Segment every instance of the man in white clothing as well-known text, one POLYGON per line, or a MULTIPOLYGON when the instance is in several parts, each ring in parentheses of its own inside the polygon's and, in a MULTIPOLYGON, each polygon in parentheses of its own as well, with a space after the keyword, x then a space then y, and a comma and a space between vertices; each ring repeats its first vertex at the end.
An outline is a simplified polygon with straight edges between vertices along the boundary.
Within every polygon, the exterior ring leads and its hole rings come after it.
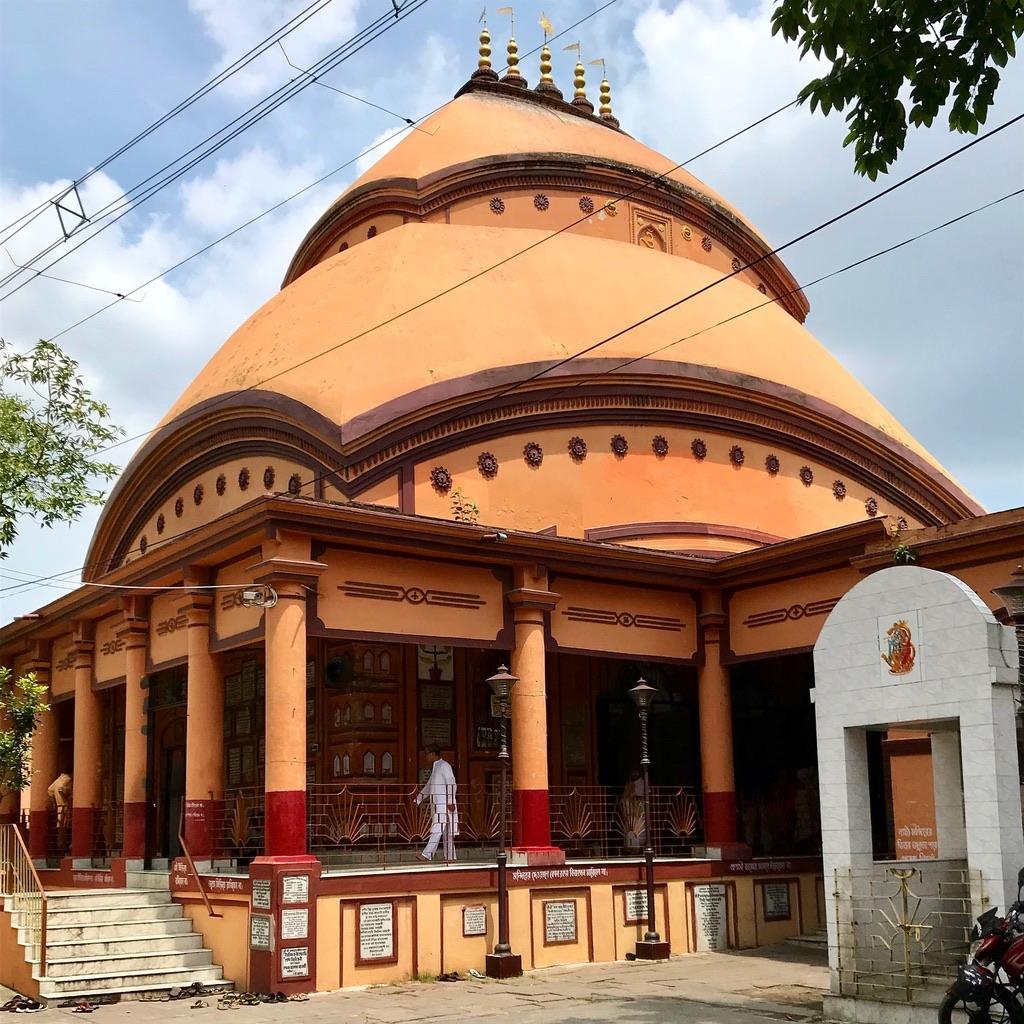
POLYGON ((428 842, 418 857, 421 861, 430 863, 443 835, 445 861, 455 861, 454 837, 458 834, 459 826, 456 799, 457 784, 451 765, 440 756, 440 747, 433 743, 425 749, 432 762, 431 774, 426 784, 416 797, 417 806, 428 799, 431 809, 431 825, 428 842))

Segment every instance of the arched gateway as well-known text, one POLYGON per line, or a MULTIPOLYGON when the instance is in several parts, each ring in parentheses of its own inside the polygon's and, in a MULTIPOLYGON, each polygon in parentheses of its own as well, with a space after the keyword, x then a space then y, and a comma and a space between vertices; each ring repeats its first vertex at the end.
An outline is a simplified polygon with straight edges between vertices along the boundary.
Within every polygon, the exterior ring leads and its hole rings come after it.
MULTIPOLYGON (((176 856, 179 820, 192 858, 223 873, 209 889, 231 912, 206 937, 245 985, 246 949, 269 987, 324 988, 476 964, 493 942, 492 860, 498 839, 499 712, 485 681, 504 662, 517 678, 511 709, 512 939, 526 966, 621 957, 644 930, 638 859, 648 840, 656 851, 659 926, 674 950, 763 943, 823 924, 810 650, 828 612, 862 574, 891 561, 892 533, 983 589, 1003 582, 1022 546, 1020 513, 989 516, 802 325, 810 307, 791 274, 748 220, 707 185, 629 136, 612 114, 606 82, 597 115, 583 93, 567 103, 550 80, 531 90, 517 75, 497 76, 482 50, 481 65, 457 95, 354 182, 308 231, 277 293, 224 343, 134 457, 111 494, 92 542, 83 587, 0 631, 0 656, 48 680, 54 707, 32 754, 40 769, 23 803, 30 847, 48 882, 114 884, 176 856), (457 870, 413 868, 430 826, 411 799, 422 782, 428 744, 438 745, 458 780, 457 870), (639 777, 640 731, 628 691, 642 675, 662 693, 651 714, 651 812, 639 777), (74 778, 72 826, 56 828, 45 788, 61 770, 74 778), (158 587, 148 596, 87 586, 92 582, 158 587)), ((172 885, 196 899, 191 875, 171 872, 172 885)))

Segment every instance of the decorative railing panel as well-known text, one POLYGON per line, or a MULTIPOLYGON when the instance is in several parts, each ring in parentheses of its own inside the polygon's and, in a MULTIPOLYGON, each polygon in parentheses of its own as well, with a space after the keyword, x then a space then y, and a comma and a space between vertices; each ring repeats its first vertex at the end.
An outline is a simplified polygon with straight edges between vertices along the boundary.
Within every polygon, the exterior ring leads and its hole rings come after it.
POLYGON ((231 860, 244 865, 263 853, 264 833, 264 791, 262 786, 249 786, 227 790, 223 804, 210 821, 210 828, 216 860, 231 860))
POLYGON ((19 915, 18 926, 26 931, 28 936, 28 953, 36 952, 39 960, 39 977, 45 977, 47 961, 47 897, 28 852, 18 826, 13 824, 0 825, 0 898, 11 897, 12 909, 19 915))

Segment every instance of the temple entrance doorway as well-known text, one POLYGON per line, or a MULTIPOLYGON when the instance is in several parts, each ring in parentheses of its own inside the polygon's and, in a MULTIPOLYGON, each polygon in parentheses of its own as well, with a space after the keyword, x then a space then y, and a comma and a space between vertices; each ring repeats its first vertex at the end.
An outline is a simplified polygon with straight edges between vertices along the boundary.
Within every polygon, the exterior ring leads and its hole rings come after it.
POLYGON ((149 680, 148 751, 147 789, 146 866, 152 868, 154 861, 168 860, 181 854, 178 834, 185 789, 187 672, 184 665, 152 675, 149 680))

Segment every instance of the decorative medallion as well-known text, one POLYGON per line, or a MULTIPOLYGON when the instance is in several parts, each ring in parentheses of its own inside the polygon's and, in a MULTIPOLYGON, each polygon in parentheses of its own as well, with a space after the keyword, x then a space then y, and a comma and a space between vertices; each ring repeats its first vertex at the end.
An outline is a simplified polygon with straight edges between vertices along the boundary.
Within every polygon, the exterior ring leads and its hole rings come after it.
POLYGON ((346 251, 349 247, 349 242, 342 242, 339 248, 339 253, 346 251))
POLYGON ((163 513, 159 513, 157 517, 156 522, 156 528, 158 535, 162 535, 164 531, 165 527, 165 518, 163 513))
POLYGON ((537 210, 543 212, 548 210, 550 203, 549 197, 544 194, 540 193, 534 196, 533 203, 537 210))
POLYGON ((741 270, 742 264, 738 257, 733 257, 731 263, 732 271, 737 272, 741 270))
POLYGON ((758 285, 758 290, 761 294, 766 295, 767 293, 766 287, 763 282, 758 285))
POLYGON ((731 463, 735 466, 739 466, 743 464, 745 457, 743 448, 737 445, 733 445, 729 451, 729 458, 731 463))
POLYGON ((367 232, 367 238, 371 239, 377 235, 377 229, 375 225, 371 225, 367 232))
POLYGON ((695 458, 699 460, 702 460, 706 458, 708 453, 708 448, 706 443, 703 439, 695 438, 691 443, 691 451, 695 458))
POLYGON ((586 458, 588 449, 585 440, 578 436, 573 436, 568 443, 568 450, 571 457, 574 462, 580 463, 586 458))
POLYGON ((526 463, 530 466, 535 468, 540 466, 543 460, 543 449, 539 443, 531 441, 524 446, 523 452, 526 463))
POLYGON ((248 488, 250 481, 250 472, 248 468, 243 467, 240 471, 238 477, 238 482, 240 490, 244 491, 248 488))
POLYGON ((183 498, 179 496, 175 502, 174 509, 176 517, 180 518, 183 514, 184 508, 184 503, 183 498))
POLYGON ((688 226, 684 226, 682 229, 682 236, 684 240, 688 241, 692 241, 692 229, 688 226))
POLYGON ((833 493, 836 499, 841 501, 846 497, 847 489, 845 482, 837 479, 834 482, 832 487, 833 493))
POLYGON ((148 541, 146 535, 142 535, 139 541, 139 548, 140 554, 145 554, 148 546, 148 541))
POLYGON ((451 489, 453 481, 450 473, 444 466, 438 466, 431 469, 430 477, 433 486, 439 493, 447 493, 451 489))
POLYGON ((300 492, 302 483, 300 475, 298 473, 294 473, 289 477, 288 486, 288 493, 292 495, 298 495, 300 492))
POLYGON ((669 445, 665 436, 659 434, 654 437, 652 441, 652 449, 655 455, 661 458, 665 457, 668 453, 669 449, 669 445))
POLYGON ((769 454, 765 459, 765 466, 769 474, 773 476, 777 475, 780 471, 781 466, 779 458, 774 454, 769 454))
POLYGON ((647 224, 638 231, 637 238, 637 243, 642 247, 661 252, 665 252, 665 243, 659 231, 652 224, 647 224))
POLYGON ((614 201, 610 201, 605 204, 604 209, 608 216, 613 217, 617 215, 618 209, 616 204, 614 201))
POLYGON ((612 436, 610 443, 613 453, 619 458, 623 458, 628 452, 628 441, 622 434, 616 434, 612 436))
POLYGON ((713 245, 712 240, 706 235, 702 237, 701 246, 704 251, 708 253, 712 251, 713 245))
POLYGON ((501 198, 496 196, 491 199, 489 203, 489 207, 492 213, 496 215, 502 215, 505 211, 505 203, 501 198))
POLYGON ((908 529, 908 521, 904 516, 900 516, 897 521, 897 526, 899 530, 904 530, 908 529))
POLYGON ((477 463, 479 471, 484 478, 488 479, 492 479, 496 477, 498 472, 499 466, 497 458, 493 453, 485 451, 478 456, 477 463))
POLYGON ((897 621, 886 631, 887 643, 887 652, 880 655, 889 667, 889 675, 903 675, 912 671, 916 657, 916 648, 912 641, 912 633, 907 621, 902 619, 897 621))
POLYGON ((813 472, 810 467, 805 465, 799 470, 799 476, 802 483, 806 486, 811 486, 814 478, 813 472))
POLYGON ((594 209, 594 204, 593 199, 589 196, 582 196, 579 201, 579 207, 582 213, 589 215, 593 213, 594 209))
POLYGON ((223 474, 219 474, 214 485, 218 496, 223 496, 226 490, 226 476, 223 474))
POLYGON ((272 466, 268 466, 265 470, 263 476, 263 483, 265 488, 269 490, 269 489, 273 488, 275 482, 276 476, 274 468, 272 466))
POLYGON ((193 493, 193 500, 195 505, 197 506, 201 505, 204 497, 204 489, 201 483, 195 486, 193 493))
POLYGON ((873 497, 869 497, 865 502, 865 509, 868 515, 872 517, 876 516, 879 508, 877 500, 873 497))

